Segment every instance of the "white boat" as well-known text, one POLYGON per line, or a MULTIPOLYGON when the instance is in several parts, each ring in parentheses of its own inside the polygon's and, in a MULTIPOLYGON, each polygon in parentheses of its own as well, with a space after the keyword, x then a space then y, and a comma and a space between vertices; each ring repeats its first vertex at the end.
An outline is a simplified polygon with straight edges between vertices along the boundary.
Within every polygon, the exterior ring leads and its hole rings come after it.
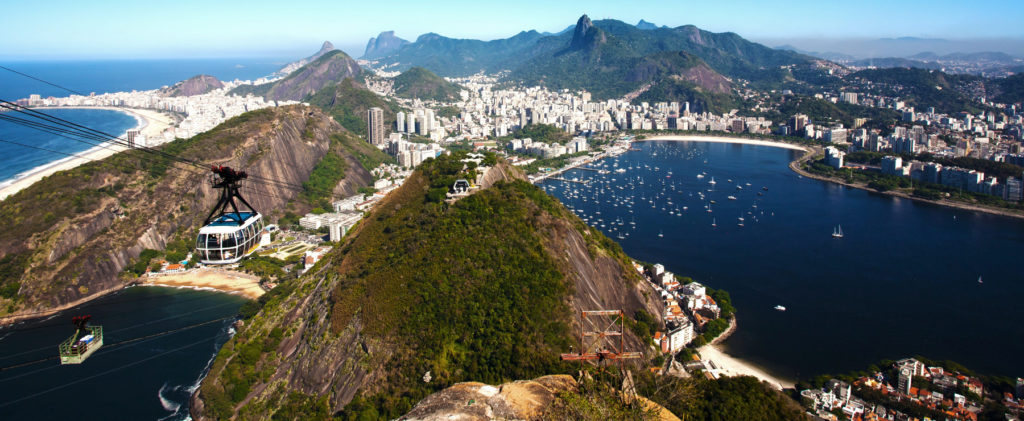
POLYGON ((664 237, 663 232, 659 231, 658 237, 660 237, 658 238, 664 237))
POLYGON ((979 276, 978 281, 979 284, 982 284, 983 283, 982 278, 982 276, 979 276))
POLYGON ((729 200, 737 200, 735 196, 731 196, 731 195, 726 198, 729 200))
POLYGON ((780 311, 786 311, 786 307, 785 307, 781 305, 776 305, 774 308, 775 310, 780 311))
POLYGON ((713 221, 711 225, 712 227, 716 227, 717 226, 716 221, 715 217, 714 219, 713 217, 713 221))
POLYGON ((711 179, 708 184, 714 185, 718 183, 715 182, 713 175, 711 178, 711 179))
POLYGON ((833 239, 834 238, 843 238, 844 235, 841 228, 841 224, 840 226, 839 224, 832 234, 833 239))

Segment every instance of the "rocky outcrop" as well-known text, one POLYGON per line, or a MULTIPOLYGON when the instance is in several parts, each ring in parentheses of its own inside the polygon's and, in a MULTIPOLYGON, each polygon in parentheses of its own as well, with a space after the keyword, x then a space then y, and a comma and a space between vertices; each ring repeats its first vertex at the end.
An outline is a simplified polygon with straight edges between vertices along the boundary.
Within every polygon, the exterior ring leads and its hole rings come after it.
POLYGON ((361 73, 360 67, 351 57, 339 50, 333 50, 289 74, 286 78, 273 83, 265 97, 269 100, 293 100, 298 101, 331 84, 338 83, 344 79, 357 76, 361 73))
POLYGON ((570 43, 570 49, 592 49, 608 41, 605 32, 595 26, 587 15, 583 15, 579 19, 575 27, 572 39, 570 43))
POLYGON ((575 391, 578 387, 575 379, 567 375, 550 375, 531 380, 509 382, 498 386, 494 386, 473 382, 459 383, 429 396, 418 403, 411 411, 400 419, 409 421, 474 420, 512 419, 525 420, 542 419, 545 412, 558 397, 559 393, 575 391))
MULTIPOLYGON (((17 313, 35 312, 63 306, 127 284, 133 279, 121 273, 146 249, 161 250, 177 239, 191 245, 191 234, 201 224, 220 194, 208 181, 209 171, 205 168, 154 160, 139 154, 125 152, 51 177, 1 202, 0 209, 4 216, 20 222, 17 229, 0 234, 0 261, 10 264, 5 256, 25 256, 17 313), (55 209, 62 212, 40 215, 37 206, 48 212, 55 209), (168 165, 160 171, 152 167, 168 165)), ((245 170, 251 175, 243 184, 242 194, 259 211, 268 216, 298 196, 314 167, 328 151, 332 135, 346 132, 334 120, 316 108, 296 105, 244 114, 192 139, 176 141, 175 154, 209 165, 224 165, 245 170)), ((354 190, 372 180, 372 176, 351 155, 346 155, 346 190, 354 190)))
POLYGON ((383 57, 395 52, 403 46, 410 42, 395 36, 394 31, 385 31, 380 33, 377 37, 371 37, 367 44, 362 59, 373 59, 383 57))
POLYGON ((204 94, 216 89, 224 88, 223 83, 213 76, 201 74, 180 82, 167 89, 167 95, 172 97, 185 96, 191 96, 204 94))

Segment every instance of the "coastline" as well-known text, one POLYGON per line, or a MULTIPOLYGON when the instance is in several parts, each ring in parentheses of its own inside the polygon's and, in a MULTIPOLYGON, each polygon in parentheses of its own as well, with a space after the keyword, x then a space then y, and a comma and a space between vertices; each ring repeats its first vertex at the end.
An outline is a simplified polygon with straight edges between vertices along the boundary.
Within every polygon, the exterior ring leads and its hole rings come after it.
POLYGON ((801 165, 809 159, 814 154, 808 154, 800 158, 791 162, 789 166, 791 170, 802 176, 809 178, 841 185, 874 193, 940 206, 1013 218, 1020 219, 1024 219, 1024 213, 1014 212, 1009 210, 978 205, 961 202, 945 200, 934 200, 918 197, 899 191, 878 191, 862 184, 849 183, 843 180, 824 176, 808 172, 802 169, 801 165))
POLYGON ((806 172, 800 166, 821 151, 818 147, 801 146, 790 143, 742 138, 733 138, 724 136, 674 135, 660 135, 638 141, 685 141, 715 143, 723 143, 746 144, 804 151, 802 156, 790 162, 789 167, 792 171, 804 177, 837 184, 876 193, 935 205, 1020 219, 1024 219, 1024 213, 954 201, 942 200, 934 200, 922 198, 898 191, 887 191, 881 192, 863 185, 846 182, 842 180, 806 172))
POLYGON ((790 143, 737 137, 717 136, 689 135, 658 135, 653 137, 637 140, 641 142, 646 141, 684 141, 712 143, 720 143, 743 144, 773 147, 794 150, 808 151, 811 148, 790 143))
POLYGON ((770 374, 762 367, 728 354, 724 349, 722 343, 738 329, 735 315, 731 320, 728 328, 708 344, 702 346, 696 349, 701 358, 712 361, 718 368, 720 373, 729 376, 751 376, 768 383, 779 390, 795 387, 795 383, 770 374))
POLYGON ((126 286, 117 286, 111 288, 105 289, 88 296, 79 299, 73 302, 68 303, 52 308, 44 310, 39 310, 0 316, 0 327, 9 326, 22 321, 32 320, 36 319, 49 317, 61 312, 99 298, 111 293, 122 290, 126 286))
POLYGON ((75 301, 45 310, 32 310, 25 312, 0 316, 0 327, 12 325, 19 322, 49 317, 61 312, 84 304, 91 301, 132 286, 153 286, 213 291, 241 296, 251 300, 257 299, 266 292, 259 284, 259 278, 244 273, 221 269, 208 269, 195 269, 179 273, 140 277, 130 284, 112 287, 81 298, 75 301))
MULTIPOLYGON (((128 148, 109 142, 104 142, 85 151, 28 170, 0 183, 0 201, 28 187, 42 179, 57 172, 69 170, 90 161, 104 159, 128 148)), ((163 131, 172 126, 174 122, 169 118, 156 111, 150 110, 98 106, 96 107, 35 107, 41 109, 99 109, 123 112, 135 118, 138 125, 127 130, 138 130, 148 138, 162 135, 163 131)), ((127 131, 118 136, 124 136, 127 131)))
POLYGON ((190 288, 198 290, 208 290, 243 296, 243 297, 254 300, 263 295, 266 291, 260 286, 258 277, 240 272, 221 269, 204 268, 200 269, 193 269, 178 273, 149 275, 139 279, 139 286, 158 286, 180 288, 190 288))

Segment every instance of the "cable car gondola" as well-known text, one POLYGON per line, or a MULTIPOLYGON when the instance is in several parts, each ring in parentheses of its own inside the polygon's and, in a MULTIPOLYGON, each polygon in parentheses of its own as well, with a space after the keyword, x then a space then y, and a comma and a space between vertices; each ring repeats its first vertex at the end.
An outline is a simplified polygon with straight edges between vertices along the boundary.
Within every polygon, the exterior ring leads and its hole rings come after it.
POLYGON ((201 263, 214 265, 235 263, 256 250, 264 227, 262 217, 239 193, 239 182, 248 177, 244 171, 236 171, 228 167, 216 166, 211 171, 220 178, 212 187, 221 189, 221 195, 218 203, 205 221, 203 226, 199 231, 196 248, 198 259, 201 263), (249 211, 240 211, 235 201, 236 197, 249 211))
POLYGON ((103 331, 102 326, 89 326, 88 322, 92 316, 77 316, 72 319, 73 323, 76 327, 76 332, 59 346, 60 360, 61 364, 79 364, 83 362, 98 349, 103 346, 103 331), (81 338, 79 334, 84 334, 81 338))

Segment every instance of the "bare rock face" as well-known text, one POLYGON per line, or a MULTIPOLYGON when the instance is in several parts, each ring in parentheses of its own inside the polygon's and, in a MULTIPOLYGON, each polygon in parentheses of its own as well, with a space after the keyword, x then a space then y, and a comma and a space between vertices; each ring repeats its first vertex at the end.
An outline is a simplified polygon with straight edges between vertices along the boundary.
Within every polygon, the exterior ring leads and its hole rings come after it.
POLYGON ((595 26, 587 15, 582 15, 575 26, 573 37, 570 44, 570 49, 591 49, 608 41, 605 32, 595 26))
POLYGON ((495 386, 474 382, 459 383, 429 396, 421 401, 407 414, 400 419, 411 421, 476 420, 508 419, 535 420, 543 419, 544 413, 556 399, 558 393, 573 391, 577 390, 577 382, 569 375, 550 375, 531 380, 517 381, 495 386))
POLYGON ((216 89, 223 88, 223 83, 213 76, 201 74, 180 82, 169 88, 168 95, 173 97, 184 96, 192 96, 204 94, 216 89))

